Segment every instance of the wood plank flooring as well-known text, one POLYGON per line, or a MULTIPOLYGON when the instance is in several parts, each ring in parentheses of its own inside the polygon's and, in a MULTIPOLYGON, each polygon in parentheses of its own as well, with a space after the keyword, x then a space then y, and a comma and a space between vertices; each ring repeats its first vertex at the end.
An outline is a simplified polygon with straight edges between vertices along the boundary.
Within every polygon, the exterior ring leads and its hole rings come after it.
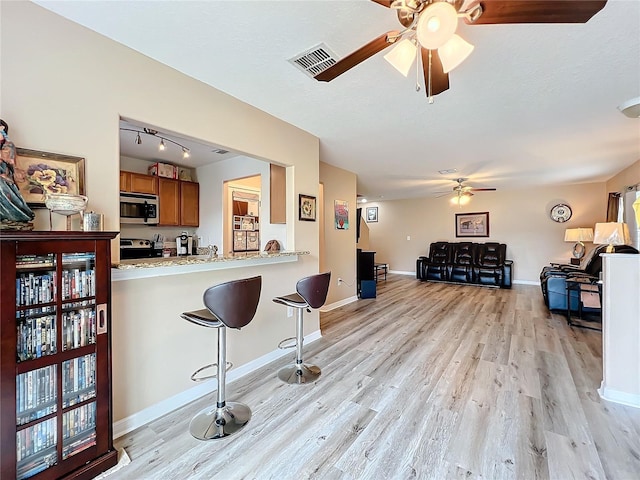
POLYGON ((189 421, 196 412, 215 401, 215 393, 116 440, 116 447, 126 449, 132 463, 111 475, 110 479, 515 479, 595 479, 628 480, 640 478, 640 410, 605 402, 596 394, 601 380, 601 332, 568 327, 563 316, 549 314, 543 304, 539 287, 516 285, 511 291, 470 286, 419 282, 411 277, 389 274, 388 280, 378 283, 378 298, 362 300, 321 315, 322 339, 305 346, 305 359, 322 367, 322 376, 314 385, 290 386, 278 381, 275 372, 289 361, 289 357, 273 363, 227 386, 227 398, 249 404, 254 416, 242 432, 221 441, 199 442, 188 434, 189 421))

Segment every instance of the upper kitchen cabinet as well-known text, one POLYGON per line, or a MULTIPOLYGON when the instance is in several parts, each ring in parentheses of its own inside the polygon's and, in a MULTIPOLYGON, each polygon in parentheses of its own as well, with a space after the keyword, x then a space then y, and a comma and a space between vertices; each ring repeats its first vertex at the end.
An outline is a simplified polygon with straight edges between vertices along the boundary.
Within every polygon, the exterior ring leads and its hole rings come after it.
POLYGON ((191 226, 195 227, 199 226, 199 183, 183 181, 160 177, 158 177, 159 203, 159 226, 191 226))
POLYGON ((199 226, 199 184, 194 182, 180 181, 180 213, 181 225, 186 226, 192 226, 196 227, 199 226))
POLYGON ((158 195, 158 177, 137 173, 125 171, 120 171, 120 191, 125 192, 140 193, 158 195))

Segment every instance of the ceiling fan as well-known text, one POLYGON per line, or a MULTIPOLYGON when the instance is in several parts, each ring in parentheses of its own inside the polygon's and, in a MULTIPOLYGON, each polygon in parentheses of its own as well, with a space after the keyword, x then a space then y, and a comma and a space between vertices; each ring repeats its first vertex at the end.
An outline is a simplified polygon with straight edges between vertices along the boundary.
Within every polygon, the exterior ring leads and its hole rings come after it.
MULTIPOLYGON (((464 184, 469 178, 458 178, 454 180, 457 184, 452 188, 453 194, 451 201, 451 203, 456 204, 460 206, 467 204, 472 196, 475 194, 471 192, 492 191, 496 191, 496 188, 475 188, 464 184)), ((449 192, 437 192, 439 197, 452 194, 449 192)))
MULTIPOLYGON (((316 75, 315 80, 329 82, 377 53, 392 45, 397 44, 384 58, 406 77, 415 59, 421 58, 426 94, 431 104, 434 96, 449 89, 448 73, 462 62, 475 48, 455 33, 460 17, 469 25, 493 24, 546 23, 585 23, 605 6, 607 0, 393 0, 371 0, 385 7, 396 10, 398 19, 404 30, 386 32, 316 75)), ((416 91, 421 90, 417 82, 416 91)))

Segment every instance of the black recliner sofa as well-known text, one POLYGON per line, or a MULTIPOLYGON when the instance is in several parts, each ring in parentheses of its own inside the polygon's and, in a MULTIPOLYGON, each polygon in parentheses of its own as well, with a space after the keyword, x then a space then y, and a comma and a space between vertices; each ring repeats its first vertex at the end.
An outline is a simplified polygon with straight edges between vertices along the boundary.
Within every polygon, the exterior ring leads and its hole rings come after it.
POLYGON ((420 280, 476 284, 506 288, 510 288, 512 283, 512 276, 513 262, 506 259, 506 245, 495 242, 480 243, 468 242, 435 242, 430 245, 429 256, 422 256, 417 259, 416 266, 416 278, 420 280))
MULTIPOLYGON (((597 281, 602 270, 602 259, 600 255, 606 251, 607 245, 598 245, 583 262, 584 268, 579 268, 578 266, 565 264, 552 264, 544 267, 540 274, 540 284, 545 304, 550 311, 563 313, 567 311, 567 296, 566 279, 580 277, 593 281, 597 281)), ((638 250, 631 246, 627 245, 614 246, 614 253, 624 253, 639 254, 638 250)), ((577 295, 572 295, 570 302, 570 310, 577 311, 579 307, 579 299, 577 295)))

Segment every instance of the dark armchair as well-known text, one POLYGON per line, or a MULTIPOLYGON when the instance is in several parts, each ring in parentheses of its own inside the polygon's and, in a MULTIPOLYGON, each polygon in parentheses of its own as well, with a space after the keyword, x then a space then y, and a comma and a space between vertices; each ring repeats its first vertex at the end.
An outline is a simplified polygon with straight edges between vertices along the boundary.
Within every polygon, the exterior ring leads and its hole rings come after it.
POLYGON ((417 262, 417 278, 422 279, 446 281, 449 279, 448 270, 450 255, 449 242, 435 242, 430 245, 429 257, 420 257, 417 262))
POLYGON ((503 267, 505 263, 506 251, 506 245, 492 242, 488 242, 483 244, 479 244, 478 247, 476 263, 473 269, 476 283, 487 285, 501 285, 503 282, 503 267))
MULTIPOLYGON (((552 311, 567 312, 567 286, 566 282, 567 278, 574 278, 581 277, 586 280, 597 281, 602 268, 602 259, 600 254, 605 252, 607 245, 598 245, 591 253, 584 264, 584 268, 577 268, 571 265, 564 265, 554 264, 544 267, 540 275, 540 281, 543 297, 547 308, 552 311)), ((638 254, 638 250, 631 246, 625 245, 614 246, 614 253, 627 253, 638 254)), ((577 311, 579 300, 577 295, 571 297, 570 304, 570 310, 577 311)))
POLYGON ((476 256, 476 244, 469 242, 461 242, 456 244, 452 244, 452 256, 449 277, 451 281, 469 283, 473 282, 473 267, 476 256))

